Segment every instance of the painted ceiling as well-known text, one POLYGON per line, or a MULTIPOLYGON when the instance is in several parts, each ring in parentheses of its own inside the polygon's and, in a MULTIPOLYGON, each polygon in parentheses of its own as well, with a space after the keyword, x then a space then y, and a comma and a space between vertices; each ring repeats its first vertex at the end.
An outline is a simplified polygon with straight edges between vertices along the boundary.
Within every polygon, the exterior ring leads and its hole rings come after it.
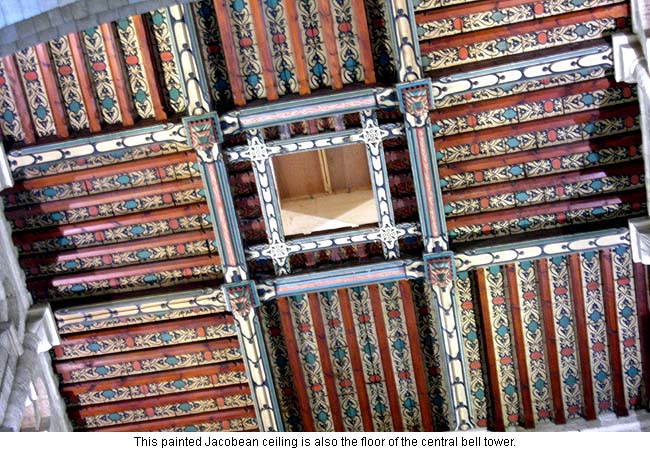
MULTIPOLYGON (((252 138, 224 121, 275 106, 335 95, 344 98, 361 89, 382 90, 398 82, 391 20, 384 0, 213 1, 163 9, 86 29, 24 50, 0 60, 0 129, 17 184, 1 195, 33 300, 49 302, 55 311, 62 341, 52 355, 73 424, 77 430, 260 430, 261 422, 252 402, 250 370, 242 358, 242 341, 219 287, 226 282, 198 154, 178 131, 183 117, 214 110, 222 119, 224 154, 236 157, 252 138), (111 151, 78 156, 66 156, 66 149, 91 145, 111 151), (150 139, 133 146, 132 134, 143 132, 150 139), (54 160, 45 155, 52 146, 62 153, 54 160)), ((492 1, 419 0, 413 4, 423 75, 432 81, 434 106, 429 115, 446 226, 452 249, 471 257, 475 247, 546 236, 625 226, 627 218, 647 212, 636 87, 614 81, 610 34, 629 28, 628 5, 618 0, 492 1)), ((258 320, 285 430, 452 430, 452 384, 445 378, 440 326, 421 267, 412 274, 409 260, 423 258, 417 192, 403 118, 393 98, 375 110, 376 125, 391 133, 381 148, 393 220, 404 232, 395 247, 406 264, 404 274, 351 286, 289 291, 262 298, 258 320)), ((642 348, 638 324, 647 294, 645 270, 631 263, 629 247, 619 240, 569 254, 564 252, 513 263, 458 266, 455 287, 474 422, 498 430, 518 424, 527 428, 614 411, 618 416, 640 404, 642 348)), ((255 254, 271 242, 254 161, 227 159, 227 180, 251 278, 265 285, 276 277, 273 259, 255 254)), ((340 270, 384 263, 386 253, 376 236, 365 242, 292 252, 288 259, 291 276, 327 271, 330 280, 340 270)), ((368 120, 361 111, 348 111, 260 126, 257 133, 271 147, 361 132, 368 120)))

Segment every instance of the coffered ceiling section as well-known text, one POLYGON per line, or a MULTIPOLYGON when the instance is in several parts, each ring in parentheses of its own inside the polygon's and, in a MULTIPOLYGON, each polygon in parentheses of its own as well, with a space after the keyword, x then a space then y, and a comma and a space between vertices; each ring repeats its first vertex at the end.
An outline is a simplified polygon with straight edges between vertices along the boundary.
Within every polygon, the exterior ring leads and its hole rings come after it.
POLYGON ((440 354, 435 323, 424 284, 417 281, 392 281, 346 289, 299 294, 270 301, 261 306, 262 327, 267 343, 277 393, 286 430, 322 431, 428 431, 449 429, 447 391, 440 369, 440 354))
POLYGON ((258 100, 275 100, 285 95, 297 94, 304 95, 323 89, 338 90, 352 84, 394 83, 393 59, 383 0, 356 2, 349 0, 320 0, 273 2, 213 0, 172 7, 85 29, 23 50, 0 61, 0 128, 5 143, 30 144, 154 122, 216 109, 220 112, 258 100))
POLYGON ((54 350, 54 369, 60 375, 62 395, 67 402, 69 417, 77 430, 146 431, 230 431, 257 430, 257 423, 233 318, 227 313, 219 294, 195 290, 164 298, 150 297, 97 308, 90 307, 59 311, 56 316, 62 341, 54 350))
POLYGON ((441 2, 435 0, 418 2, 416 17, 422 60, 426 75, 432 78, 438 90, 435 109, 431 115, 450 239, 457 243, 624 218, 645 212, 644 174, 640 151, 639 114, 635 86, 615 82, 608 35, 629 26, 627 4, 614 0, 529 2, 517 0, 496 3, 487 1, 441 2))
POLYGON ((203 188, 194 152, 177 143, 167 142, 85 157, 22 168, 15 173, 16 185, 2 194, 6 216, 13 230, 21 264, 25 272, 28 286, 36 300, 47 300, 55 306, 60 303, 89 297, 105 299, 115 294, 143 291, 164 287, 189 285, 194 282, 221 278, 221 272, 203 188))

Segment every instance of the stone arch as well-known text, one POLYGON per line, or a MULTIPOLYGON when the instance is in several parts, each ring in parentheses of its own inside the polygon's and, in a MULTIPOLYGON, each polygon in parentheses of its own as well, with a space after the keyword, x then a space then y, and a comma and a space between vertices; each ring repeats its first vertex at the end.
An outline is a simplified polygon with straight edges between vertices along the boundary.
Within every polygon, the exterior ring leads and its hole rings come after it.
POLYGON ((22 49, 86 28, 164 7, 181 3, 187 3, 191 0, 130 0, 126 1, 104 0, 20 0, 21 8, 14 2, 0 2, 0 56, 10 55, 22 49))

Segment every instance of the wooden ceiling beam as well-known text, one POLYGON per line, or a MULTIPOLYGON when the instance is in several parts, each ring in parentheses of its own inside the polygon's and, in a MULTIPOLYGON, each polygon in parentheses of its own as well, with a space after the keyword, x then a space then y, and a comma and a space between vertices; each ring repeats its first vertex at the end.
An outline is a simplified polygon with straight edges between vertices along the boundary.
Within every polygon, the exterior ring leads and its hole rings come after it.
POLYGON ((214 423, 228 425, 228 421, 241 418, 251 418, 255 419, 255 412, 254 407, 245 407, 205 413, 200 414, 135 423, 99 428, 89 430, 100 432, 134 432, 138 431, 147 432, 151 432, 187 426, 214 423))
POLYGON ((67 126, 65 109, 60 97, 52 64, 46 43, 42 43, 35 46, 34 47, 43 79, 42 80, 55 125, 56 135, 61 138, 65 138, 69 137, 69 131, 67 126))
POLYGON ((72 345, 77 345, 81 342, 99 341, 98 342, 123 336, 135 336, 165 332, 185 328, 189 328, 196 329, 208 326, 221 325, 232 325, 234 321, 233 317, 230 313, 222 312, 222 313, 203 315, 193 317, 163 321, 152 323, 142 324, 123 327, 110 328, 89 333, 87 332, 78 333, 62 336, 60 344, 54 347, 54 352, 56 357, 61 357, 63 348, 72 345))
POLYGON ((523 23, 502 26, 490 29, 474 31, 421 42, 420 49, 423 55, 434 51, 476 44, 480 42, 506 38, 528 33, 536 33, 559 27, 574 25, 595 20, 622 17, 628 17, 630 8, 624 3, 615 5, 609 5, 565 14, 551 18, 534 19, 523 23))
POLYGON ((365 432, 373 432, 372 413, 369 402, 368 394, 365 381, 363 375, 363 368, 360 351, 357 347, 360 345, 354 327, 354 318, 347 289, 338 289, 337 292, 339 300, 343 324, 351 362, 358 400, 361 411, 362 424, 365 432))
POLYGON ((598 196, 559 202, 547 203, 540 205, 534 205, 522 208, 516 208, 463 216, 447 219, 447 227, 449 229, 471 225, 478 225, 487 223, 517 219, 546 214, 565 213, 572 210, 593 208, 624 203, 641 203, 645 202, 645 189, 641 188, 620 193, 602 195, 598 196))
POLYGON ((168 118, 164 109, 160 86, 158 79, 155 73, 156 67, 154 64, 148 37, 143 20, 141 15, 135 15, 131 17, 134 28, 142 61, 142 66, 149 89, 149 92, 152 103, 154 114, 154 118, 159 121, 164 121, 168 118))
POLYGON ((641 263, 633 263, 633 273, 634 279, 635 297, 637 309, 637 315, 639 322, 639 339, 642 369, 642 387, 645 391, 645 403, 650 399, 650 304, 650 300, 648 294, 647 267, 641 263))
POLYGON ((276 100, 279 98, 278 91, 278 87, 269 44, 269 40, 266 34, 266 30, 263 9, 262 0, 249 0, 249 4, 251 12, 251 17, 258 48, 260 61, 262 69, 262 74, 266 91, 266 98, 269 100, 276 100))
POLYGON ((293 52, 294 58, 293 62, 295 67, 298 84, 298 91, 300 95, 308 95, 311 91, 309 83, 309 70, 306 63, 306 58, 299 25, 299 19, 296 7, 295 0, 289 0, 284 3, 285 9, 287 29, 293 52))
POLYGON ((334 374, 329 354, 329 346, 326 334, 317 294, 315 293, 308 293, 309 310, 311 314, 314 332, 317 342, 317 347, 321 361, 323 377, 325 377, 325 385, 335 431, 340 432, 344 430, 341 408, 338 397, 336 386, 334 382, 337 379, 334 374))
MULTIPOLYGON (((575 95, 614 88, 619 88, 630 87, 626 83, 618 82, 605 78, 590 80, 562 86, 543 89, 528 93, 505 96, 494 99, 482 101, 477 101, 470 104, 462 104, 442 109, 434 109, 429 116, 432 122, 459 117, 466 117, 470 111, 475 116, 492 110, 518 106, 541 101, 556 101, 568 96, 575 95)), ((593 107, 584 109, 593 111, 593 107)), ((633 97, 628 100, 632 101, 633 97)))
POLYGON ((498 139, 511 136, 514 134, 522 134, 530 132, 541 132, 552 129, 571 126, 581 123, 592 121, 597 121, 620 116, 635 116, 639 114, 638 102, 636 102, 606 108, 583 111, 573 114, 535 120, 515 125, 506 125, 479 131, 472 131, 450 136, 437 137, 435 140, 437 150, 441 150, 448 147, 457 145, 479 143, 494 139, 498 139))
POLYGON ((418 337, 416 310, 411 291, 410 281, 399 280, 399 289, 404 311, 404 316, 411 353, 416 386, 422 421, 422 429, 425 433, 443 429, 434 427, 432 415, 431 402, 427 390, 427 386, 426 373, 425 369, 426 365, 418 337))
POLYGON ((587 326, 584 297, 581 274, 580 259, 577 254, 569 254, 568 259, 571 299, 573 304, 575 321, 577 346, 581 378, 581 383, 583 407, 583 417, 587 420, 595 420, 597 416, 594 400, 594 392, 592 376, 592 365, 590 357, 588 341, 589 337, 587 326))
POLYGON ((390 412, 395 432, 402 432, 404 429, 404 424, 402 420, 402 414, 400 410, 399 394, 397 389, 395 376, 391 364, 391 349, 388 342, 388 333, 382 312, 382 301, 377 283, 368 286, 368 290, 371 308, 373 315, 379 349, 378 354, 379 354, 388 397, 390 412))
POLYGON ((528 151, 522 151, 510 154, 503 155, 491 156, 484 158, 439 165, 439 176, 443 178, 460 173, 478 171, 504 166, 527 163, 531 161, 554 158, 559 158, 575 154, 587 153, 605 148, 616 147, 638 148, 642 141, 639 131, 620 137, 606 137, 604 138, 558 145, 553 147, 535 149, 528 151))
POLYGON ((3 65, 12 90, 17 111, 24 135, 24 144, 31 145, 36 142, 35 131, 30 114, 30 111, 27 105, 25 96, 19 76, 18 70, 13 55, 3 57, 3 65))
POLYGON ((206 241, 210 241, 214 240, 214 233, 210 230, 197 230, 195 231, 185 232, 157 237, 114 244, 75 249, 68 251, 57 251, 50 255, 41 253, 37 255, 21 258, 20 262, 24 269, 43 263, 51 264, 56 263, 64 263, 71 260, 105 256, 107 255, 134 252, 146 248, 152 248, 164 246, 172 246, 189 242, 206 241))
POLYGON ((618 317, 618 313, 615 290, 615 284, 611 254, 610 249, 601 249, 599 255, 601 276, 602 294, 605 316, 607 339, 607 347, 610 361, 612 385, 612 396, 614 412, 619 417, 623 417, 628 416, 627 404, 625 398, 625 393, 623 379, 623 367, 619 340, 618 317))
POLYGON ((282 331, 287 353, 287 358, 295 385, 294 389, 296 396, 296 401, 300 416, 303 431, 310 432, 315 432, 315 426, 310 407, 309 398, 307 391, 307 386, 305 378, 302 372, 298 350, 296 336, 293 327, 288 298, 281 297, 276 300, 282 331))
POLYGON ((540 188, 548 186, 556 186, 612 176, 644 175, 643 164, 640 160, 634 160, 630 162, 620 163, 615 166, 588 168, 584 170, 578 170, 559 174, 555 174, 537 177, 530 177, 520 180, 516 180, 508 182, 490 184, 466 189, 454 190, 447 193, 443 194, 443 202, 448 203, 455 202, 472 198, 479 198, 511 192, 521 191, 536 188, 540 188))
POLYGON ((187 162, 189 166, 196 161, 196 156, 194 152, 180 153, 166 155, 109 165, 101 167, 78 170, 70 172, 39 177, 26 180, 22 180, 16 183, 12 190, 15 193, 22 191, 29 190, 67 183, 92 180, 97 178, 118 175, 143 170, 162 167, 187 162))
POLYGON ((117 402, 78 407, 69 409, 69 415, 76 419, 81 419, 91 416, 106 414, 123 411, 135 410, 143 408, 152 408, 183 403, 196 400, 213 400, 229 396, 250 393, 248 384, 236 384, 223 387, 213 388, 196 391, 192 391, 169 395, 148 397, 117 402))
MULTIPOLYGON (((174 381, 197 377, 206 376, 210 377, 211 384, 205 386, 212 388, 221 386, 214 382, 217 375, 235 372, 245 373, 245 367, 242 361, 232 361, 225 363, 214 364, 178 370, 158 372, 154 373, 88 382, 63 385, 61 390, 62 394, 66 399, 69 406, 85 405, 78 402, 78 396, 88 393, 94 393, 119 388, 129 388, 174 381)), ((131 397, 125 397, 123 400, 131 399, 131 397)))
POLYGON ((91 272, 60 276, 56 276, 49 279, 45 279, 48 288, 86 283, 104 280, 117 279, 123 277, 127 277, 182 269, 212 265, 219 266, 220 260, 218 256, 212 256, 204 255, 194 257, 170 260, 148 264, 134 265, 104 270, 96 270, 91 272))
POLYGON ((80 88, 89 123, 89 130, 94 133, 101 131, 100 115, 98 110, 93 87, 86 65, 83 48, 78 33, 71 33, 66 35, 76 72, 80 88))
MULTIPOLYGON (((234 348, 240 349, 239 340, 235 337, 213 340, 203 341, 182 345, 173 345, 152 349, 105 355, 95 357, 61 361, 58 360, 54 361, 54 370, 63 376, 62 384, 71 383, 69 379, 70 373, 76 370, 92 367, 107 366, 120 363, 140 361, 194 353, 203 353, 221 349, 234 348)), ((200 364, 194 364, 193 368, 200 364)))
POLYGON ((523 419, 520 414, 520 422, 523 427, 527 429, 533 429, 535 425, 531 395, 530 379, 529 378, 527 368, 524 333, 522 324, 518 285, 516 275, 515 265, 511 263, 505 266, 505 272, 506 292, 510 306, 511 324, 513 333, 512 340, 513 348, 516 359, 516 367, 519 391, 523 413, 523 419))
POLYGON ((365 3, 362 1, 352 1, 353 14, 355 18, 358 41, 358 47, 361 63, 364 69, 364 82, 367 84, 372 84, 376 83, 376 79, 371 45, 365 8, 365 3))
POLYGON ((490 304, 487 290, 485 272, 484 268, 476 269, 477 294, 479 310, 478 314, 480 321, 480 327, 479 332, 481 335, 482 343, 485 347, 485 359, 482 364, 485 368, 486 374, 491 413, 488 419, 488 428, 495 431, 505 431, 505 427, 502 403, 497 370, 497 360, 494 348, 494 339, 493 330, 490 320, 490 304))
POLYGON ((100 33, 103 39, 108 62, 110 68, 123 126, 129 127, 134 125, 133 111, 128 88, 125 79, 125 74, 121 62, 123 57, 116 39, 112 23, 109 23, 100 25, 100 33))
POLYGON ((234 104, 238 107, 244 106, 246 102, 244 85, 240 69, 239 64, 230 17, 228 12, 230 7, 228 0, 213 0, 213 3, 221 39, 221 42, 229 79, 234 104))
POLYGON ((321 21, 323 42, 324 42, 327 61, 327 65, 329 69, 331 81, 331 88, 335 90, 340 90, 343 86, 341 74, 341 67, 339 59, 338 50, 336 43, 335 32, 330 3, 329 0, 317 0, 319 16, 321 21))
MULTIPOLYGON (((37 204, 39 210, 43 213, 49 213, 71 209, 94 206, 109 203, 114 203, 130 199, 140 198, 155 195, 170 195, 175 192, 194 189, 197 190, 204 188, 201 180, 197 179, 193 180, 189 179, 187 180, 178 180, 147 186, 126 189, 105 193, 94 194, 70 199, 58 200, 37 204)), ((6 210, 6 215, 8 219, 16 219, 27 215, 34 209, 29 206, 6 210)))
POLYGON ((566 416, 564 410, 561 387, 561 382, 562 378, 559 364, 557 340, 555 330, 553 307, 547 260, 545 258, 535 261, 535 267, 539 293, 539 303, 541 310, 541 314, 546 351, 546 361, 550 383, 551 394, 553 407, 553 415, 554 423, 560 425, 566 423, 566 416))
POLYGON ((14 240, 16 244, 30 243, 36 241, 78 234, 94 232, 98 232, 120 226, 127 226, 138 225, 142 223, 171 219, 184 216, 197 216, 208 213, 208 209, 205 203, 171 207, 148 212, 131 214, 113 217, 109 219, 100 219, 78 223, 73 225, 64 225, 32 232, 27 231, 14 233, 14 240))

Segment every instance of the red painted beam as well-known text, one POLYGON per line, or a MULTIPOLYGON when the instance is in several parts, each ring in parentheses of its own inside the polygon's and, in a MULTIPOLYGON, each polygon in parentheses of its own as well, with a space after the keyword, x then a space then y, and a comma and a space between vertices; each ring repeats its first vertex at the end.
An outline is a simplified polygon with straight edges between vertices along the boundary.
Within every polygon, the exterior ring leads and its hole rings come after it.
POLYGON ((319 16, 322 28, 321 30, 327 59, 327 64, 330 74, 332 89, 337 90, 342 88, 343 84, 341 76, 341 70, 336 42, 334 26, 330 4, 328 0, 317 0, 319 16))
POLYGON ((603 300, 605 308, 605 315, 607 332, 608 349, 610 360, 613 394, 614 413, 618 416, 627 416, 628 412, 625 397, 624 386, 622 378, 623 374, 623 369, 619 343, 618 324, 618 319, 615 295, 613 270, 610 250, 604 249, 599 253, 603 294, 603 300))
POLYGON ((554 417, 555 424, 566 424, 561 388, 561 379, 557 347, 557 341, 555 331, 551 292, 548 271, 548 264, 546 259, 540 259, 535 262, 539 291, 541 312, 544 330, 544 335, 546 346, 546 357, 548 368, 548 373, 550 380, 554 417))
POLYGON ((476 277, 478 292, 479 314, 481 329, 479 330, 485 349, 485 360, 484 364, 487 372, 488 397, 490 400, 492 414, 488 421, 488 425, 491 430, 503 432, 505 429, 504 417, 501 399, 501 392, 499 386, 497 367, 497 360, 494 348, 494 340, 493 331, 490 320, 490 304, 486 286, 485 269, 480 268, 476 270, 476 277))
POLYGON ((518 377, 522 409, 523 411, 523 421, 519 421, 525 429, 533 429, 535 425, 530 387, 530 381, 528 376, 524 336, 521 315, 518 286, 514 264, 507 264, 505 267, 505 272, 507 295, 510 306, 512 327, 514 335, 512 339, 514 349, 517 362, 516 366, 518 377))
POLYGON ((357 396, 361 411, 361 415, 364 431, 369 432, 373 431, 372 416, 372 412, 370 406, 365 382, 362 370, 363 370, 361 356, 358 348, 359 344, 354 327, 354 319, 347 289, 339 289, 337 292, 339 299, 342 317, 345 330, 345 334, 350 356, 352 368, 354 372, 354 378, 357 392, 357 396))
POLYGON ((8 78, 11 88, 13 94, 17 112, 24 134, 24 141, 26 145, 34 144, 36 141, 34 128, 27 104, 25 96, 14 57, 11 55, 3 58, 3 64, 7 78, 8 78))
POLYGON ((342 418, 341 408, 338 397, 335 384, 336 377, 334 376, 331 362, 329 354, 329 348, 322 316, 319 305, 317 294, 313 293, 308 293, 309 308, 312 318, 314 331, 317 341, 317 345, 321 362, 322 370, 328 395, 328 400, 331 411, 334 427, 338 433, 344 430, 342 418))
POLYGON ((100 25, 100 32, 102 36, 115 90, 123 126, 133 126, 134 122, 132 106, 130 98, 129 90, 126 83, 121 63, 123 56, 118 45, 115 35, 115 31, 111 23, 100 25))
POLYGON ((69 131, 67 126, 65 109, 61 100, 55 76, 47 46, 47 44, 41 43, 34 47, 41 71, 43 84, 54 121, 56 135, 61 138, 65 138, 69 137, 69 131))
POLYGON ((571 253, 568 257, 571 297, 573 304, 576 329, 576 334, 577 346, 581 377, 583 400, 584 418, 587 420, 595 420, 597 416, 594 400, 594 393, 592 377, 592 368, 589 351, 587 324, 585 312, 584 297, 581 275, 580 261, 579 256, 571 253))
POLYGON ((310 407, 309 397, 307 393, 307 385, 303 374, 298 351, 296 338, 290 312, 289 302, 287 298, 282 297, 277 299, 278 310, 282 328, 283 335, 285 339, 287 349, 289 366, 296 384, 294 389, 296 394, 297 407, 299 409, 303 430, 307 432, 315 432, 315 427, 310 407))
POLYGON ((227 69, 231 91, 235 105, 239 107, 244 106, 246 103, 244 86, 238 59, 237 52, 234 42, 234 35, 231 24, 229 12, 230 8, 229 2, 225 0, 213 0, 213 3, 221 40, 223 52, 227 69))
POLYGON ((645 401, 647 406, 650 399, 650 306, 648 296, 647 274, 645 266, 640 263, 633 263, 633 269, 636 301, 638 318, 639 322, 640 346, 642 362, 643 378, 642 376, 643 383, 642 387, 645 391, 645 401))
POLYGON ((70 33, 67 37, 80 88, 84 105, 87 113, 89 124, 89 129, 92 133, 101 131, 100 117, 95 98, 93 87, 86 65, 83 48, 81 42, 77 33, 70 33))
POLYGON ((412 296, 411 289, 408 281, 399 281, 399 288, 403 306, 405 320, 411 353, 417 391, 423 425, 422 429, 426 432, 433 432, 435 429, 433 422, 431 406, 427 389, 427 385, 424 356, 421 349, 417 331, 418 324, 416 318, 416 311, 412 296))
POLYGON ((404 430, 400 409, 399 396, 393 371, 390 351, 390 347, 388 343, 388 335, 385 324, 382 311, 382 303, 378 287, 375 283, 374 285, 368 285, 368 289, 377 335, 379 351, 381 358, 382 368, 386 382, 386 386, 391 414, 395 431, 400 432, 404 430))

